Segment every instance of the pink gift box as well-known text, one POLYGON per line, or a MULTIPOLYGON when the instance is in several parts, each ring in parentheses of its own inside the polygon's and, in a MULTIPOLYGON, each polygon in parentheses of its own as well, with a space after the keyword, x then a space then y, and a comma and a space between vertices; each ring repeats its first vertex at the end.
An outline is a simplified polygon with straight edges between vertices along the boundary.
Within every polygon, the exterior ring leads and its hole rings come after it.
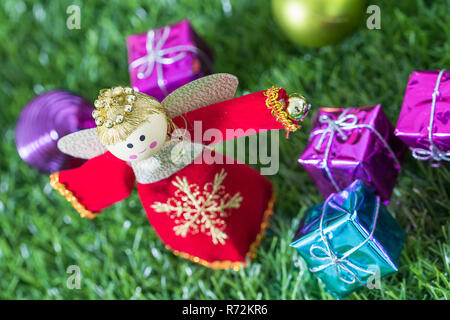
POLYGON ((200 37, 196 33, 188 20, 184 20, 176 24, 156 29, 150 30, 146 33, 128 36, 127 41, 130 81, 133 88, 138 91, 154 97, 160 101, 164 99, 169 93, 191 81, 212 73, 213 56, 211 51, 200 37))
POLYGON ((400 164, 406 147, 399 139, 395 137, 393 127, 384 113, 380 105, 354 108, 320 108, 307 146, 298 161, 305 169, 314 181, 319 190, 326 199, 331 194, 344 189, 357 179, 361 179, 378 194, 385 204, 390 198, 400 170, 400 164), (330 144, 330 136, 333 137, 330 144))
POLYGON ((439 161, 444 160, 450 161, 450 72, 441 72, 436 70, 434 71, 414 71, 411 75, 407 84, 405 96, 395 131, 395 135, 408 145, 412 149, 414 157, 420 160, 435 160, 439 161), (434 106, 434 111, 430 143, 430 132, 429 128, 433 102, 433 92, 437 89, 434 106))

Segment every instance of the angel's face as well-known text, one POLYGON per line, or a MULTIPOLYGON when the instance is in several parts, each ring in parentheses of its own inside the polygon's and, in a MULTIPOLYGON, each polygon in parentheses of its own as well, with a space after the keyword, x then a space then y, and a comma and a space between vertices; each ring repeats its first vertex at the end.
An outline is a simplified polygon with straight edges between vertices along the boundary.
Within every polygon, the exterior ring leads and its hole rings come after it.
POLYGON ((148 121, 145 122, 140 126, 124 141, 119 142, 113 145, 107 145, 106 147, 113 155, 122 160, 127 161, 140 161, 148 158, 154 155, 163 145, 167 138, 167 132, 168 128, 166 118, 161 114, 153 114, 149 116, 148 121))

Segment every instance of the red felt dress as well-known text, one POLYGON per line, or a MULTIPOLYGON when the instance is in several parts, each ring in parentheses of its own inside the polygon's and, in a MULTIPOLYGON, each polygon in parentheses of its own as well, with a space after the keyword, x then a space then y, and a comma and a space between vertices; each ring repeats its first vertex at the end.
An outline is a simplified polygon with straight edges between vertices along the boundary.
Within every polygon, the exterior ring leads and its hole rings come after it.
MULTIPOLYGON (((201 163, 194 161, 165 178, 153 183, 137 183, 137 190, 150 222, 165 245, 176 254, 206 266, 214 268, 238 268, 246 263, 246 258, 253 258, 268 225, 275 199, 271 182, 252 167, 242 164, 227 164, 226 160, 211 164, 212 152, 204 150, 198 157, 203 157, 201 163)), ((131 193, 135 182, 135 174, 129 164, 107 152, 88 161, 81 167, 56 173, 51 176, 51 185, 66 197, 83 217, 95 218, 101 210, 116 202, 123 200, 131 193)), ((193 110, 184 114, 188 129, 193 137, 193 120, 202 120, 202 131, 212 128, 220 129, 224 138, 226 129, 242 129, 242 135, 249 129, 261 130, 282 129, 283 125, 278 122, 266 105, 266 97, 262 91, 193 110)), ((185 126, 183 118, 175 118, 174 122, 181 127, 185 126)), ((279 99, 288 99, 285 91, 280 89, 279 99)))

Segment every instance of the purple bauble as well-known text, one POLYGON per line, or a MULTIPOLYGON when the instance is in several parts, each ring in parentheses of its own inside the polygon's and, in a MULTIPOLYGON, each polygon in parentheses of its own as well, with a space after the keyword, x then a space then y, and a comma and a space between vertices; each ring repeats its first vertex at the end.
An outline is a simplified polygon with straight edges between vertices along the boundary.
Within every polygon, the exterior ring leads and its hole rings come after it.
POLYGON ((16 144, 18 152, 21 158, 31 166, 49 174, 59 170, 77 167, 83 163, 83 160, 74 158, 62 153, 57 147, 57 143, 58 139, 66 135, 83 129, 95 127, 94 121, 91 115, 93 107, 87 100, 70 92, 69 91, 50 91, 38 96, 28 103, 22 111, 16 126, 16 144))

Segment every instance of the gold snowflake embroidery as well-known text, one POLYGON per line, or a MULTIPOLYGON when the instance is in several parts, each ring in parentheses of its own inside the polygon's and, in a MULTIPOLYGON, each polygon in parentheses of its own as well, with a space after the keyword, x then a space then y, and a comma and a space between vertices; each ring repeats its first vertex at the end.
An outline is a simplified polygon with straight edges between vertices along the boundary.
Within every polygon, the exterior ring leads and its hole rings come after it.
POLYGON ((156 212, 165 212, 176 224, 173 229, 176 235, 186 237, 188 233, 194 234, 201 232, 211 237, 214 244, 225 244, 225 241, 228 237, 224 230, 226 226, 225 218, 229 216, 230 209, 239 209, 243 198, 238 191, 232 196, 225 192, 225 188, 222 184, 227 175, 223 168, 221 172, 216 174, 213 181, 205 184, 202 191, 197 184, 189 184, 186 177, 182 178, 178 177, 171 183, 178 189, 174 192, 175 197, 169 198, 166 203, 156 202, 151 206, 156 212))

